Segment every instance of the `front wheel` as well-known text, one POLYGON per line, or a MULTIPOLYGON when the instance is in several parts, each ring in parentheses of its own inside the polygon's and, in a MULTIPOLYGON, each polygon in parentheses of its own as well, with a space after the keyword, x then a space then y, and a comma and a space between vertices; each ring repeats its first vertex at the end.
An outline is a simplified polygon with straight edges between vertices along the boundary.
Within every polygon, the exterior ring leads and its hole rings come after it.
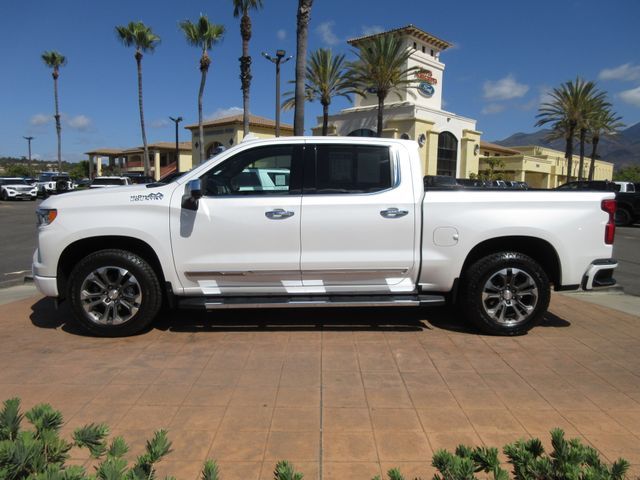
POLYGON ((550 284, 547 276, 538 263, 526 255, 515 252, 501 252, 484 257, 477 261, 464 272, 460 301, 466 317, 483 331, 490 334, 505 335, 517 335, 525 333, 539 322, 548 309, 550 298, 550 284))
POLYGON ((141 331, 153 321, 160 309, 162 301, 162 291, 156 273, 144 259, 128 251, 112 249, 92 253, 80 261, 71 273, 68 294, 72 310, 77 321, 83 328, 97 335, 111 337, 132 335, 141 331))
POLYGON ((8 201, 8 196, 7 192, 3 190, 1 194, 0 193, 0 198, 4 201, 8 201))

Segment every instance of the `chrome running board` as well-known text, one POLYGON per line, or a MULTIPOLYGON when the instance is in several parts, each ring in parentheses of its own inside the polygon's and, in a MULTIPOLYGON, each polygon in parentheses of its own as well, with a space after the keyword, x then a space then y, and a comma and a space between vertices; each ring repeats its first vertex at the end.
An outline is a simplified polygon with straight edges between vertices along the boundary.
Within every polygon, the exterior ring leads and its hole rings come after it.
POLYGON ((193 297, 177 299, 178 307, 212 310, 220 309, 249 308, 304 308, 337 307, 415 307, 428 305, 437 306, 446 304, 444 296, 438 295, 362 295, 352 296, 340 295, 328 296, 294 296, 288 297, 278 296, 260 297, 256 296, 240 297, 193 297))

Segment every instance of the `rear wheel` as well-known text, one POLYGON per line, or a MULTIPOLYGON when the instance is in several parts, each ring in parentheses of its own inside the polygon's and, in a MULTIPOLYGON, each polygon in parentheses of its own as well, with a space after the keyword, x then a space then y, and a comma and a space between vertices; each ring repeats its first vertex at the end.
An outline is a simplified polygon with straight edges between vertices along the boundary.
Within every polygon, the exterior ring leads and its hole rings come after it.
POLYGON ((547 310, 550 298, 550 285, 547 276, 537 262, 525 255, 515 252, 500 252, 482 258, 469 267, 462 280, 462 294, 460 301, 466 317, 486 333, 501 335, 517 335, 525 333, 539 322, 547 310))
POLYGON ((84 328, 94 334, 111 337, 132 335, 141 331, 153 321, 160 309, 162 301, 162 292, 156 273, 144 259, 128 251, 112 249, 99 251, 89 255, 79 262, 71 274, 68 295, 77 322, 84 328))

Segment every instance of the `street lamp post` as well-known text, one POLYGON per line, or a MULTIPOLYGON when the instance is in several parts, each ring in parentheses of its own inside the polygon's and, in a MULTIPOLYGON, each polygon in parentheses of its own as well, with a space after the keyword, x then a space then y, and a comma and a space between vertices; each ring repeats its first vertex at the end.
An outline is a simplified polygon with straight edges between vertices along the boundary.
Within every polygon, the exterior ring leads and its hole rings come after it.
POLYGON ((32 136, 24 136, 23 138, 27 140, 28 144, 28 165, 29 175, 31 175, 31 162, 32 158, 31 151, 31 141, 35 138, 32 136))
POLYGON ((180 162, 179 149, 179 134, 178 127, 179 123, 184 119, 180 116, 176 118, 170 116, 169 118, 175 123, 175 144, 176 166, 176 172, 180 172, 180 168, 179 160, 180 162))
POLYGON ((286 54, 285 50, 280 49, 276 51, 275 58, 263 51, 262 54, 266 59, 270 61, 276 65, 276 98, 275 121, 276 124, 275 129, 275 133, 276 137, 280 137, 280 64, 285 63, 293 57, 291 56, 284 58, 286 54))

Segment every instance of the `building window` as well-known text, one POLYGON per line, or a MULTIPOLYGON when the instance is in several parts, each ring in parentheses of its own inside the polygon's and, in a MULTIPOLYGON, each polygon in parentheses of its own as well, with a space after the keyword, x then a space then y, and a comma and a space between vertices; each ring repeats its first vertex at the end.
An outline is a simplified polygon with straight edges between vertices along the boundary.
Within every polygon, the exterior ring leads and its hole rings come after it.
POLYGON ((431 56, 434 57, 434 51, 435 50, 431 49, 431 56))
POLYGON ((458 141, 452 133, 448 132, 439 133, 438 144, 437 167, 436 165, 437 175, 442 175, 456 177, 457 155, 458 141))
POLYGON ((426 47, 424 46, 422 46, 422 53, 426 53, 426 47))
POLYGON ((417 49, 417 43, 415 42, 413 42, 413 48, 414 50, 417 49))
POLYGON ((370 129, 357 129, 348 134, 348 136, 363 137, 377 137, 376 132, 370 129))

